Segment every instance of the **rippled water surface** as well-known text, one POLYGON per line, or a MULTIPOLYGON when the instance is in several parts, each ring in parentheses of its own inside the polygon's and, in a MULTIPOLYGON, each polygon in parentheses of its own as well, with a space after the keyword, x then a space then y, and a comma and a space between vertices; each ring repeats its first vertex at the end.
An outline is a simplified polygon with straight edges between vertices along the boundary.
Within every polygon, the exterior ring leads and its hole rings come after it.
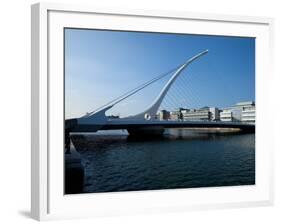
POLYGON ((133 139, 122 133, 113 134, 85 135, 73 136, 73 141, 76 148, 82 156, 82 162, 85 167, 85 177, 84 192, 101 192, 124 191, 182 188, 245 185, 250 185, 255 184, 255 134, 219 133, 214 133, 182 129, 174 129, 166 132, 162 138, 146 140, 142 139, 133 139))

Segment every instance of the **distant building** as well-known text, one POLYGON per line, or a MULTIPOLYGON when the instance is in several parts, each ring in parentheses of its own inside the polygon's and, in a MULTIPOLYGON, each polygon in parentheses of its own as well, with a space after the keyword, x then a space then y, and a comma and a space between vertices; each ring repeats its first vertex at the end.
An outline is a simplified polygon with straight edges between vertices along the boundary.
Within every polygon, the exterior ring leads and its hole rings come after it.
POLYGON ((209 115, 211 115, 210 118, 211 121, 218 121, 220 118, 220 113, 219 109, 215 107, 211 107, 210 109, 209 107, 209 110, 211 114, 209 115))
POLYGON ((177 120, 192 121, 217 121, 232 122, 236 122, 255 123, 255 103, 252 101, 245 102, 240 102, 231 107, 228 107, 223 109, 219 109, 216 107, 203 107, 199 109, 192 109, 180 108, 177 110, 170 112, 166 110, 162 110, 158 113, 156 118, 160 120, 174 120, 179 121, 177 120))
POLYGON ((242 107, 241 120, 242 122, 249 123, 255 123, 255 111, 256 111, 255 107, 255 103, 250 101, 251 102, 243 102, 245 103, 241 105, 241 102, 240 105, 242 107))
POLYGON ((220 113, 220 120, 223 121, 230 121, 247 122, 254 123, 255 121, 255 103, 252 101, 249 101, 245 102, 240 102, 233 106, 228 108, 223 109, 220 113))
POLYGON ((236 122, 234 121, 238 122, 241 121, 241 112, 242 112, 241 108, 234 106, 235 107, 224 108, 220 113, 220 120, 223 121, 231 121, 236 122))
POLYGON ((170 114, 170 120, 180 120, 182 116, 180 115, 182 115, 181 112, 182 111, 171 111, 170 114))
POLYGON ((231 109, 223 109, 220 113, 220 121, 229 122, 233 121, 233 118, 231 109))
POLYGON ((211 114, 209 110, 209 107, 204 107, 200 109, 191 109, 187 111, 188 110, 183 110, 182 113, 183 120, 188 121, 188 120, 191 121, 209 120, 210 120, 211 116, 211 114))
POLYGON ((170 117, 170 112, 166 110, 161 110, 159 114, 159 120, 168 120, 170 117))
POLYGON ((170 118, 168 119, 173 120, 183 120, 183 112, 188 111, 189 111, 189 109, 183 108, 179 108, 178 110, 172 111, 171 111, 169 115, 170 115, 170 118))
POLYGON ((246 101, 244 102, 240 102, 235 105, 235 106, 240 107, 246 107, 255 106, 255 102, 253 101, 246 101))
POLYGON ((182 114, 183 120, 193 120, 198 121, 202 120, 209 121, 214 121, 219 120, 219 109, 215 107, 205 107, 198 109, 182 110, 182 114))

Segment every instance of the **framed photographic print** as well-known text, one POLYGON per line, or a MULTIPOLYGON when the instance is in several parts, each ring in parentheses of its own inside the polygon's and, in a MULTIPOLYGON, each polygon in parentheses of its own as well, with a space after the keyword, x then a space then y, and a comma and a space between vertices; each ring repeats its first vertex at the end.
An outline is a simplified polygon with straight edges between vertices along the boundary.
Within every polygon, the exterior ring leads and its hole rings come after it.
POLYGON ((32 6, 32 201, 32 216, 39 220, 156 212, 179 211, 194 209, 271 205, 273 200, 272 138, 268 132, 272 119, 268 110, 270 103, 273 19, 269 18, 178 12, 97 9, 89 7, 40 3, 32 6))

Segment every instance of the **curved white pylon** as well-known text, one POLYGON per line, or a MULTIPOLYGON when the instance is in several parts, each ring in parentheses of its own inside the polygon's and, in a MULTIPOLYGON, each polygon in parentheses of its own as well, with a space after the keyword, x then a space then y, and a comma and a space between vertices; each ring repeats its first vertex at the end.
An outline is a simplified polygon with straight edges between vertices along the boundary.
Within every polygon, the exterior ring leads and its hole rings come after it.
POLYGON ((169 80, 163 88, 158 96, 154 101, 149 108, 144 111, 143 112, 133 116, 128 117, 126 118, 135 119, 155 119, 156 115, 157 112, 164 98, 171 86, 184 69, 191 63, 198 58, 208 53, 208 50, 206 50, 196 55, 187 61, 179 68, 176 71, 169 80))
MULTIPOLYGON (((163 88, 160 93, 148 109, 136 115, 124 118, 120 118, 123 119, 144 120, 151 119, 155 119, 156 115, 157 112, 164 98, 171 86, 184 69, 191 63, 198 58, 208 53, 208 49, 191 58, 178 68, 163 88)), ((78 118, 78 123, 83 124, 97 124, 101 125, 106 124, 108 119, 105 114, 105 112, 111 108, 116 104, 139 91, 152 83, 156 81, 161 78, 156 78, 144 85, 139 88, 138 88, 131 93, 120 98, 118 101, 111 104, 101 109, 91 113, 88 115, 78 118)))

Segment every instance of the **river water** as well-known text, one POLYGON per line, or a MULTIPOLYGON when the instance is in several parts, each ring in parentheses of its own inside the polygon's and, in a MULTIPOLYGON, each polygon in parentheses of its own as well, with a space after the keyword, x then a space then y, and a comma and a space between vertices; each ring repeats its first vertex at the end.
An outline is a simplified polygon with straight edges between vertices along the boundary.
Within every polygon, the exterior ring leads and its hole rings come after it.
POLYGON ((77 150, 82 155, 82 162, 85 168, 85 180, 83 192, 108 192, 184 188, 226 186, 249 185, 255 184, 255 134, 223 133, 216 131, 180 129, 171 129, 165 131, 165 135, 160 138, 146 139, 133 139, 123 132, 115 133, 108 133, 81 135, 72 136, 73 142, 77 150))

